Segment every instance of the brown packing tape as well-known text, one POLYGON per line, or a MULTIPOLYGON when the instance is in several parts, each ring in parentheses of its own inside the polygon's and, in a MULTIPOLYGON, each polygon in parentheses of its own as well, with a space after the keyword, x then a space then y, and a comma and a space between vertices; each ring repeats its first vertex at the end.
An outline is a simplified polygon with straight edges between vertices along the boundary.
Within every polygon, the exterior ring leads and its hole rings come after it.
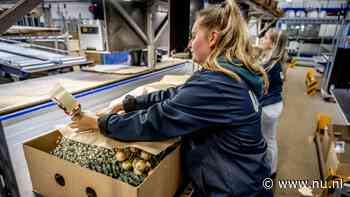
POLYGON ((163 151, 174 144, 178 142, 179 142, 180 138, 176 138, 162 141, 138 142, 124 142, 116 140, 103 136, 101 133, 97 132, 77 133, 73 128, 72 130, 69 126, 65 126, 65 127, 59 129, 59 131, 63 136, 72 140, 80 142, 86 144, 94 145, 107 148, 110 149, 119 148, 134 147, 142 150, 151 154, 156 155, 163 151))

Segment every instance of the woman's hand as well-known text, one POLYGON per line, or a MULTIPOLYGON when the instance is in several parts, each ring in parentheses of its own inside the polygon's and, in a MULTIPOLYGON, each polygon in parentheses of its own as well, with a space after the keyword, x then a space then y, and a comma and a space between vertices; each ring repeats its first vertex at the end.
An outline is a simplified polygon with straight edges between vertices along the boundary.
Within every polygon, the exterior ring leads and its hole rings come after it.
POLYGON ((99 117, 109 114, 114 113, 118 113, 122 111, 123 111, 123 105, 122 103, 119 103, 115 104, 106 108, 103 109, 97 112, 96 115, 99 117))
POLYGON ((72 119, 73 122, 70 125, 70 127, 74 129, 78 129, 77 132, 93 131, 97 131, 99 129, 98 126, 98 117, 95 115, 89 113, 83 112, 77 115, 73 118, 72 119))

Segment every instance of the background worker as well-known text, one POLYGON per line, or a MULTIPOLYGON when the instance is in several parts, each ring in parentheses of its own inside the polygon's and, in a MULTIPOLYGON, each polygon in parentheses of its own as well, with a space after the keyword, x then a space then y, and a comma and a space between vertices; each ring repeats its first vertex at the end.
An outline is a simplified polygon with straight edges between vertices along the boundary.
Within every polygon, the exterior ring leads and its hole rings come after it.
POLYGON ((277 168, 278 153, 277 142, 277 127, 279 119, 282 113, 283 105, 282 90, 283 92, 283 83, 286 78, 287 62, 288 57, 287 52, 287 48, 288 37, 286 33, 281 30, 273 29, 268 30, 262 39, 261 45, 262 53, 259 64, 264 68, 268 75, 269 81, 269 85, 268 92, 263 97, 260 101, 263 108, 262 111, 262 132, 266 141, 268 145, 268 157, 271 168, 271 175, 273 179, 276 176, 277 168))

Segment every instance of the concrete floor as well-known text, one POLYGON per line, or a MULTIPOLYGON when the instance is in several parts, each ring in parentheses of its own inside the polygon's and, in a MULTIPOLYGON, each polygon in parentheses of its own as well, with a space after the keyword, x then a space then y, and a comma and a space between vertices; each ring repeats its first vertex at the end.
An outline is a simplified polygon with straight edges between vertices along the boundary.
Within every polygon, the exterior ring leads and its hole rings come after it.
MULTIPOLYGON (((323 101, 319 93, 313 97, 307 96, 305 92, 305 79, 307 68, 297 67, 288 70, 287 80, 285 85, 284 94, 284 108, 282 116, 279 123, 278 132, 278 146, 279 150, 278 159, 278 171, 276 180, 285 180, 289 179, 298 180, 319 180, 319 171, 317 161, 317 157, 314 143, 310 139, 316 127, 316 112, 323 112, 331 116, 334 123, 345 123, 338 111, 335 103, 328 103, 323 101)), ((301 196, 296 189, 285 189, 275 188, 275 196, 280 197, 292 197, 301 196)))

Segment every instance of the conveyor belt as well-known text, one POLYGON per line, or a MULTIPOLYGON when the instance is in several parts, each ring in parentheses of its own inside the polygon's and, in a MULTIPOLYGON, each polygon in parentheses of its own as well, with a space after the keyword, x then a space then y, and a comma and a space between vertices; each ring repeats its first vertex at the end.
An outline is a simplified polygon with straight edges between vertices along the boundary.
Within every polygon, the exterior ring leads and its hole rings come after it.
MULTIPOLYGON (((22 145, 23 142, 49 131, 55 128, 56 126, 68 123, 69 119, 57 106, 49 105, 42 108, 24 113, 18 113, 8 118, 3 122, 4 126, 5 134, 7 140, 12 161, 14 166, 15 172, 21 195, 22 196, 31 197, 33 196, 31 183, 27 167, 24 157, 22 145)), ((140 77, 131 79, 102 87, 79 94, 78 99, 82 105, 83 109, 87 109, 91 111, 95 111, 108 105, 110 101, 141 85, 158 81, 163 76, 169 74, 189 74, 192 68, 190 64, 184 64, 171 68, 173 69, 162 70, 146 75, 146 77, 140 77)))
POLYGON ((85 57, 76 57, 68 55, 66 51, 51 49, 46 47, 38 46, 32 47, 35 45, 2 39, 0 39, 0 70, 13 74, 21 76, 29 75, 30 73, 34 73, 72 66, 77 65, 87 64, 88 62, 85 57))
POLYGON ((44 103, 50 100, 49 96, 50 88, 59 83, 67 89, 71 93, 75 94, 99 87, 102 87, 111 84, 138 76, 143 77, 142 74, 150 73, 162 69, 169 69, 175 65, 183 64, 187 61, 183 60, 170 59, 157 64, 153 71, 149 70, 140 74, 121 75, 117 74, 108 74, 92 72, 86 72, 78 71, 44 77, 12 83, 0 85, 1 92, 0 97, 0 115, 7 114, 32 106, 44 103))

